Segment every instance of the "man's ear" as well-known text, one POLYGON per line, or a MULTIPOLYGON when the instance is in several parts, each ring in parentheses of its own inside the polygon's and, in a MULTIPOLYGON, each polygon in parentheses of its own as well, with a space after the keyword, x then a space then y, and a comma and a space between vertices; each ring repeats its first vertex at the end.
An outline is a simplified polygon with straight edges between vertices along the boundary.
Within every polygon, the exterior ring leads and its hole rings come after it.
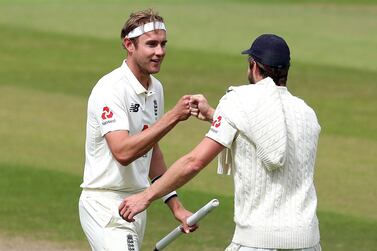
POLYGON ((260 69, 257 63, 254 61, 253 64, 253 68, 251 69, 254 75, 256 76, 260 76, 260 69))
POLYGON ((257 67, 254 65, 256 65, 255 61, 253 61, 249 63, 249 66, 250 72, 254 73, 254 71, 255 71, 257 67))
POLYGON ((254 63, 253 62, 249 62, 249 67, 250 71, 251 71, 254 63))
POLYGON ((123 45, 125 49, 126 49, 128 53, 131 53, 135 51, 135 46, 134 42, 129 39, 130 38, 125 37, 123 40, 123 45))

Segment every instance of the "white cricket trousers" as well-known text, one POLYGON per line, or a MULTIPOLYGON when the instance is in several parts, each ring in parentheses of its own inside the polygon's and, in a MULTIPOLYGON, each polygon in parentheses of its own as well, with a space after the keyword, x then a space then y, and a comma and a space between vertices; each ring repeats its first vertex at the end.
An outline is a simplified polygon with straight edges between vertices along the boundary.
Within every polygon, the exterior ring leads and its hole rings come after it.
POLYGON ((242 246, 238 244, 232 243, 224 250, 227 251, 321 251, 321 247, 319 243, 316 246, 308 248, 298 249, 271 249, 257 248, 242 246))
POLYGON ((120 217, 118 209, 120 204, 124 198, 131 194, 122 192, 91 189, 83 189, 79 201, 79 212, 81 225, 86 236, 93 251, 140 251, 144 235, 146 223, 146 210, 134 217, 135 221, 130 223, 124 220, 120 217))

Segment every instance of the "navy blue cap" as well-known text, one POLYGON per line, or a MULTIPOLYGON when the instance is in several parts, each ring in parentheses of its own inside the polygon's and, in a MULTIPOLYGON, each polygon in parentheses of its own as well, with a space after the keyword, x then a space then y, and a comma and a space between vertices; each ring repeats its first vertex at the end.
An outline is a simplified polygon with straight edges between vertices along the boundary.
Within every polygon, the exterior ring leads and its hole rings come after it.
POLYGON ((242 54, 248 54, 254 58, 257 62, 273 67, 282 68, 288 66, 290 63, 290 51, 288 46, 284 39, 276 35, 272 34, 263 34, 254 40, 254 41, 249 49, 242 52, 242 54))

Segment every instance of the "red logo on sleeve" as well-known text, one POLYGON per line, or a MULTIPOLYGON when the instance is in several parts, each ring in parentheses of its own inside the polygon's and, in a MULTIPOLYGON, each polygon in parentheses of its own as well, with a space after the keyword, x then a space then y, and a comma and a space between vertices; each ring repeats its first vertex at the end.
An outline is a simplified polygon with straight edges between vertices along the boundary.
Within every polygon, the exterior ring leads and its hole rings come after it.
POLYGON ((113 117, 113 112, 109 109, 110 108, 106 106, 103 108, 103 112, 101 118, 104 120, 109 119, 113 117))
POLYGON ((212 125, 213 126, 216 128, 218 128, 221 124, 222 116, 218 116, 217 119, 213 120, 212 125))

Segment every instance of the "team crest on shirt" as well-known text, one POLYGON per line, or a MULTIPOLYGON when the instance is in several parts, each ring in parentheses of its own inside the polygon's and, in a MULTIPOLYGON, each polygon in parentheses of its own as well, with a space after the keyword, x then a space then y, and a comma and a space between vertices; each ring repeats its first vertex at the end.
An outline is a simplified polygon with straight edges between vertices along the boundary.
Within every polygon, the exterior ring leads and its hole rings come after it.
POLYGON ((114 117, 114 119, 112 119, 114 114, 113 113, 108 106, 107 106, 103 107, 103 108, 101 117, 103 121, 102 122, 103 125, 105 125, 109 123, 115 122, 116 121, 114 117))

